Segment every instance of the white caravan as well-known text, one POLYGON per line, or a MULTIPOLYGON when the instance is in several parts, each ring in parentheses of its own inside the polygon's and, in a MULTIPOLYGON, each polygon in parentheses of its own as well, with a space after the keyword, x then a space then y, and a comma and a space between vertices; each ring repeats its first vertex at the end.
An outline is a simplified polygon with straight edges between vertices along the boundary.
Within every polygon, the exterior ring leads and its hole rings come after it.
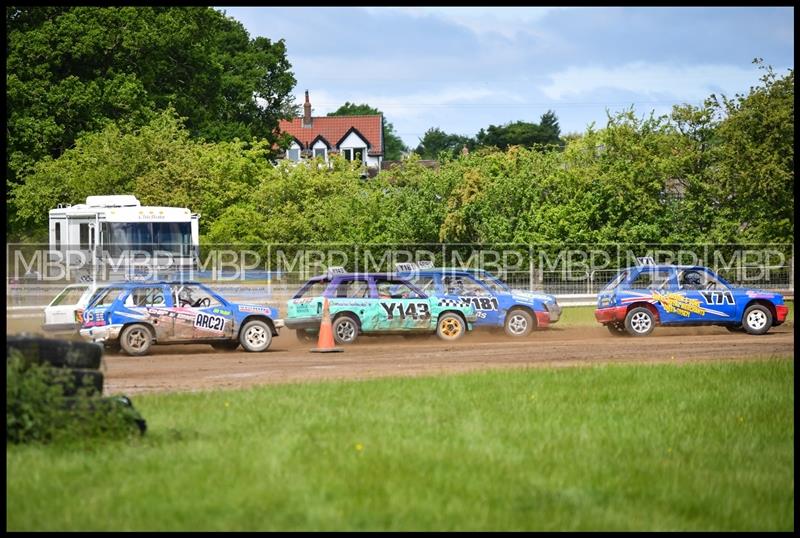
POLYGON ((49 241, 50 259, 67 263, 71 274, 78 274, 82 280, 106 279, 140 272, 144 269, 161 273, 172 273, 196 269, 199 245, 199 215, 186 208, 153 206, 142 206, 137 198, 131 195, 88 196, 85 204, 60 205, 49 212, 49 241))

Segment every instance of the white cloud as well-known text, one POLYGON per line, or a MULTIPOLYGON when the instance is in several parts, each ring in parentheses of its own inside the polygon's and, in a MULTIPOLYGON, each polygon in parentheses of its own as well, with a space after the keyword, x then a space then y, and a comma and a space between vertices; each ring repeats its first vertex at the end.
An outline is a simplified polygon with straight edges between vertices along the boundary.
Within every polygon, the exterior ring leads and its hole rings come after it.
POLYGON ((539 88, 547 97, 557 100, 587 94, 600 89, 608 89, 621 90, 652 97, 660 97, 673 96, 681 99, 702 100, 711 93, 721 91, 733 93, 745 89, 757 81, 758 75, 754 68, 743 68, 731 65, 686 65, 682 66, 641 62, 635 62, 615 67, 570 67, 562 71, 550 75, 551 82, 539 88))
POLYGON ((478 35, 484 35, 492 33, 499 34, 507 38, 514 38, 519 32, 536 33, 536 29, 532 25, 542 19, 551 11, 555 9, 566 9, 561 7, 416 7, 409 8, 366 8, 372 13, 380 14, 386 10, 398 11, 405 14, 417 17, 434 17, 466 28, 478 35))

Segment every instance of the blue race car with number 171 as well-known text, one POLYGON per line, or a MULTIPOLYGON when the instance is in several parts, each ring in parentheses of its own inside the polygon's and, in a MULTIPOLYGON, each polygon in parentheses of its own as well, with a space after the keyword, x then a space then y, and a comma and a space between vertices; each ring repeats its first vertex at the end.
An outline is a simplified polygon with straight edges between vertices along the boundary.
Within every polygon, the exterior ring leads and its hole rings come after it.
POLYGON ((598 302, 594 317, 614 335, 644 336, 650 334, 656 325, 675 326, 718 325, 726 327, 730 332, 746 332, 750 334, 764 334, 773 326, 781 325, 786 319, 788 309, 780 293, 734 286, 708 268, 695 266, 656 265, 651 258, 641 258, 638 266, 621 270, 598 295, 598 302))

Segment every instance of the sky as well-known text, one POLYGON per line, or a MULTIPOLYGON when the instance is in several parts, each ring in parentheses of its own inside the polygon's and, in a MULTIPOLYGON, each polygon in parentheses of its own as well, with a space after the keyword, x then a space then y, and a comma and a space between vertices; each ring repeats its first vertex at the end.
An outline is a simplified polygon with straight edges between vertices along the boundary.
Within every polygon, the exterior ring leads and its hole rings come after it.
POLYGON ((514 121, 538 122, 547 110, 555 111, 563 134, 582 132, 591 124, 603 128, 609 111, 613 113, 633 107, 639 116, 669 112, 675 103, 699 104, 710 95, 746 93, 763 74, 751 60, 760 56, 781 75, 794 66, 794 7, 627 8, 465 7, 282 8, 268 7, 226 7, 218 9, 242 23, 252 38, 260 35, 275 41, 283 38, 297 83, 294 93, 297 104, 303 104, 305 90, 309 91, 313 116, 323 116, 349 101, 379 108, 406 144, 413 149, 428 128, 437 127, 449 133, 474 136, 479 129, 514 121))

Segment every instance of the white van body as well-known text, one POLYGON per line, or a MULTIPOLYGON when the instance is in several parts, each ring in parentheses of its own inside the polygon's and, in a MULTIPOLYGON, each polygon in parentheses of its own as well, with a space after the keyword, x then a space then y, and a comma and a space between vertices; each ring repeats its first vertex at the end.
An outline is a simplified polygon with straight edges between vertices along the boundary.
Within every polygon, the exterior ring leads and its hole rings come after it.
POLYGON ((199 241, 199 214, 193 213, 187 208, 155 206, 142 206, 137 198, 131 195, 87 196, 85 204, 63 205, 49 211, 49 241, 50 261, 66 262, 71 274, 79 275, 83 281, 95 281, 98 274, 104 279, 126 276, 144 268, 157 269, 161 272, 178 272, 197 268, 199 241))

